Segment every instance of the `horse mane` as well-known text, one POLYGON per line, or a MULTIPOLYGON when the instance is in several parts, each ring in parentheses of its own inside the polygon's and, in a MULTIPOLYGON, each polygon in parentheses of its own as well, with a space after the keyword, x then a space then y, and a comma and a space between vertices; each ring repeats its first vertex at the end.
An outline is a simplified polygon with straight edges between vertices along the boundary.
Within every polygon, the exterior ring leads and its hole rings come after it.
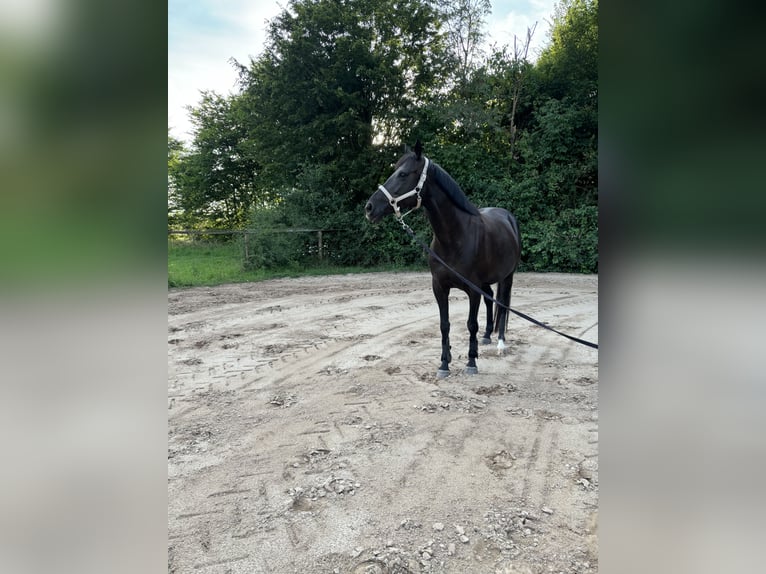
POLYGON ((455 205, 459 209, 472 215, 480 215, 479 211, 475 205, 471 203, 457 182, 442 168, 439 165, 432 161, 429 168, 430 175, 446 194, 455 205))

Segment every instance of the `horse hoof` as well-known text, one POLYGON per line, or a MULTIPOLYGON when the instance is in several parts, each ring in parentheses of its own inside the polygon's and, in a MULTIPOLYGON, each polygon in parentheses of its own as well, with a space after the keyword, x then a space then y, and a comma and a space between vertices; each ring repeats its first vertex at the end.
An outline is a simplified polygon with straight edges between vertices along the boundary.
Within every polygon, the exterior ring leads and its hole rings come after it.
POLYGON ((483 345, 487 345, 491 344, 491 338, 490 338, 484 337, 486 338, 482 338, 480 342, 483 345))
POLYGON ((506 346, 504 342, 504 340, 500 339, 499 341, 498 339, 497 350, 498 354, 501 355, 505 354, 506 350, 506 346))
POLYGON ((467 366, 465 370, 465 373, 470 375, 474 375, 478 374, 478 368, 474 366, 467 366))
POLYGON ((437 372, 437 378, 441 379, 445 378, 449 376, 450 372, 449 370, 445 370, 439 369, 437 372))

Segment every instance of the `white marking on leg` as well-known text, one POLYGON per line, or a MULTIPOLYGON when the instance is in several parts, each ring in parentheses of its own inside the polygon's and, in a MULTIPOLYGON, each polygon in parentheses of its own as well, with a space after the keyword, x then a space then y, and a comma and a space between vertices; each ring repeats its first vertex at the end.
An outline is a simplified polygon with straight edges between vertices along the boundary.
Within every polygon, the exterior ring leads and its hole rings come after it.
POLYGON ((497 348, 498 352, 501 353, 506 349, 506 347, 503 339, 499 339, 498 341, 497 348))

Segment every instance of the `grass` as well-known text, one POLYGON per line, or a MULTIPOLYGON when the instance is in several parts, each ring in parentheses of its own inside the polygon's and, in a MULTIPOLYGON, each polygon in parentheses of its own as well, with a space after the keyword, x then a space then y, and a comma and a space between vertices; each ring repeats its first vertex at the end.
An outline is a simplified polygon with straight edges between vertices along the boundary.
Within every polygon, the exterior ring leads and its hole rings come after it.
POLYGON ((276 278, 385 271, 403 271, 412 270, 423 271, 424 267, 415 267, 404 269, 400 267, 382 267, 368 268, 347 266, 341 267, 317 262, 316 266, 269 270, 265 269, 243 270, 241 248, 237 242, 221 243, 211 243, 196 241, 188 241, 168 240, 168 287, 214 286, 227 283, 250 282, 276 278))
POLYGON ((168 240, 168 286, 175 287, 206 285, 215 285, 223 283, 254 280, 258 280, 257 272, 245 273, 242 268, 240 248, 237 243, 206 243, 194 241, 178 241, 168 240))

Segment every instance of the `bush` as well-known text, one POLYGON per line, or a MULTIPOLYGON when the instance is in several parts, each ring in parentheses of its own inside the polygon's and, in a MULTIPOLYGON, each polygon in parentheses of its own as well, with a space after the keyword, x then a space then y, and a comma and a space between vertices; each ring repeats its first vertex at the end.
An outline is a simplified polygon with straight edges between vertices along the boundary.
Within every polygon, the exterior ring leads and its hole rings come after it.
POLYGON ((243 235, 243 265, 245 270, 264 269, 293 269, 304 264, 310 259, 316 258, 307 244, 306 233, 292 232, 285 231, 290 228, 284 221, 278 209, 254 210, 251 216, 247 234, 243 235))
POLYGON ((529 271, 549 271, 587 273, 598 273, 598 254, 597 209, 594 205, 562 210, 558 218, 551 220, 534 220, 527 223, 525 228, 521 229, 524 248, 522 255, 524 262, 522 270, 529 271))

